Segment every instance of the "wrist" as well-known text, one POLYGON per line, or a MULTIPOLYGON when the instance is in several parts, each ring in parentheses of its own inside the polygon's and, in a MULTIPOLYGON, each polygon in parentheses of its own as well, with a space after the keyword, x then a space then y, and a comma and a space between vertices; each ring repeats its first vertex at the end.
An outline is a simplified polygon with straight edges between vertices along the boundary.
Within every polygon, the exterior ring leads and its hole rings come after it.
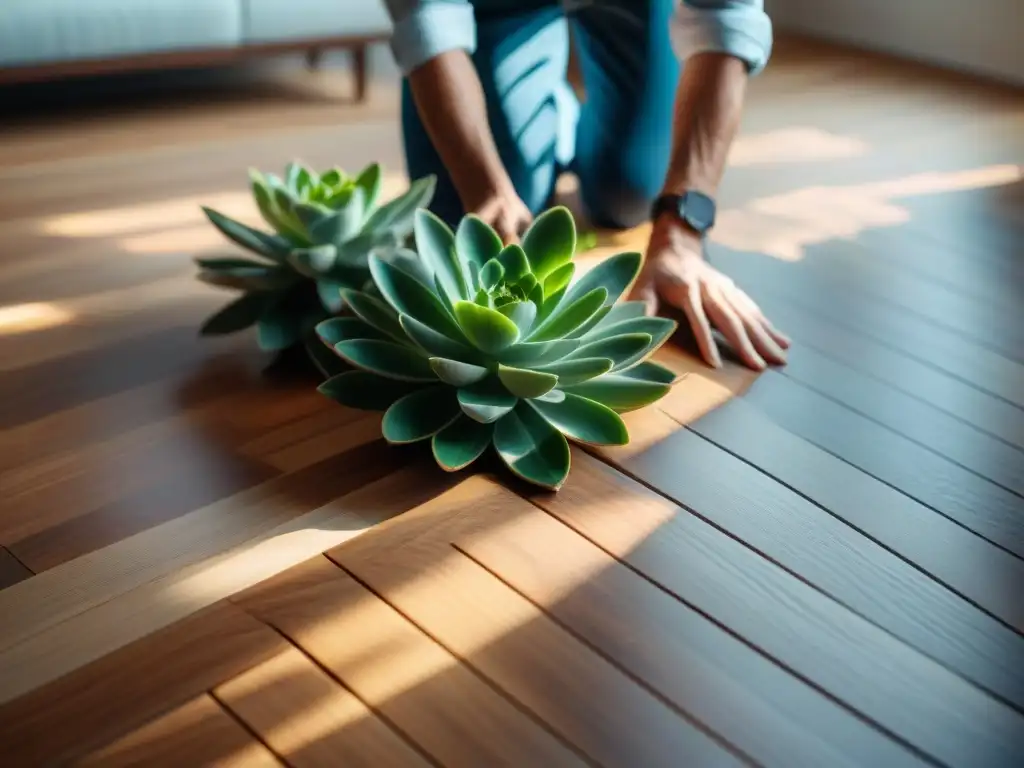
POLYGON ((656 217, 652 223, 652 240, 668 247, 660 250, 681 253, 685 253, 703 258, 705 238, 701 234, 690 227, 684 221, 670 213, 666 212, 656 217))

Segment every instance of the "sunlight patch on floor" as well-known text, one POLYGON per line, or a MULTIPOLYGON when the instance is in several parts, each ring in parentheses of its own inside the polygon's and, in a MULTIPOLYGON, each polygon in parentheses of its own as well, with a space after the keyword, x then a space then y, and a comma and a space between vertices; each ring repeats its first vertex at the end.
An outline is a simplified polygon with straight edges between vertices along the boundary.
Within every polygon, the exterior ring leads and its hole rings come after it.
POLYGON ((12 305, 0 306, 0 336, 13 335, 52 328, 70 323, 76 317, 73 312, 58 304, 43 302, 12 305))

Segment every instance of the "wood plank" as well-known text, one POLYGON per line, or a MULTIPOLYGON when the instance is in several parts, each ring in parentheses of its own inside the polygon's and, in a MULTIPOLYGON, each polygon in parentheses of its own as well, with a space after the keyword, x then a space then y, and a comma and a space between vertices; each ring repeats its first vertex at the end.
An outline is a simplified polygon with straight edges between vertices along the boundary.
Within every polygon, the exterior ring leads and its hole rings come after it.
POLYGON ((451 547, 452 537, 466 534, 470 530, 497 536, 517 518, 518 500, 507 494, 496 493, 496 483, 477 476, 411 512, 366 543, 332 549, 327 554, 433 638, 598 764, 678 765, 683 762, 704 765, 737 765, 743 762, 720 743, 642 687, 484 569, 451 547), (631 713, 630 727, 622 727, 622 712, 631 713))
MULTIPOLYGON (((1024 605, 1013 585, 1024 584, 1024 562, 847 463, 780 427, 767 415, 740 398, 688 424, 693 431, 830 512, 849 526, 891 551, 1017 631, 1024 634, 1024 605)), ((675 399, 662 408, 671 417, 679 408, 675 399)))
POLYGON ((382 766, 425 768, 431 764, 386 724, 362 701, 324 672, 297 648, 290 646, 279 654, 214 689, 216 699, 239 718, 289 765, 298 768, 307 766, 338 765, 371 768, 382 766))
MULTIPOLYGON (((537 496, 533 501, 618 559, 800 676, 941 763, 952 766, 1011 766, 1024 717, 851 611, 706 522, 583 453, 574 450, 574 473, 556 496, 537 496), (638 544, 636 528, 658 531, 638 544)), ((756 515, 748 515, 754 525, 762 520, 756 515)))
MULTIPOLYGON (((417 505, 444 489, 453 479, 444 473, 426 472, 415 461, 396 473, 335 499, 308 513, 286 518, 275 527, 265 528, 231 548, 218 548, 205 559, 183 559, 176 563, 162 563, 167 572, 151 579, 118 580, 113 586, 123 589, 133 582, 139 585, 111 597, 0 652, 0 702, 10 700, 188 616, 342 542, 357 536, 383 521, 417 505)), ((219 507, 223 517, 245 517, 249 508, 219 507)), ((152 553, 120 551, 131 562, 144 562, 152 553)), ((199 547, 188 547, 189 556, 196 557, 199 547)), ((63 565, 45 575, 61 571, 63 565)))
MULTIPOLYGON (((322 556, 303 563, 232 598, 234 602, 286 635, 398 731, 419 746, 434 762, 448 766, 505 765, 579 766, 585 764, 576 755, 401 614, 322 556)), ((374 536, 393 526, 384 525, 374 536)))
POLYGON ((63 764, 134 730, 150 720, 281 651, 286 644, 278 634, 230 604, 218 603, 175 625, 98 660, 19 699, 0 705, 0 747, 6 756, 15 758, 19 765, 63 764))
POLYGON ((490 534, 458 536, 453 544, 649 688, 730 742, 759 765, 800 766, 887 765, 924 765, 920 759, 648 581, 528 502, 517 503, 515 520, 496 536, 490 534))
MULTIPOLYGON (((850 272, 870 262, 873 269, 884 270, 887 284, 902 276, 902 292, 913 295, 909 284, 928 283, 918 276, 880 264, 860 246, 830 242, 822 254, 816 253, 795 266, 749 254, 735 254, 723 249, 714 251, 714 260, 738 281, 757 291, 759 303, 768 315, 792 318, 778 321, 794 328, 813 323, 819 316, 888 347, 1018 406, 1024 406, 1024 364, 942 327, 929 318, 922 318, 889 304, 863 289, 862 284, 849 276, 850 272)), ((1003 327, 1013 322, 1009 316, 1002 316, 1003 326, 985 334, 987 338, 1003 337, 1003 327)), ((1004 312, 1002 303, 983 302, 995 312, 1004 312)), ((909 250, 914 246, 902 245, 899 250, 909 250)), ((917 249, 931 251, 927 247, 917 244, 917 249)))
POLYGON ((1024 498, 1024 453, 952 417, 938 409, 820 353, 812 348, 799 345, 788 351, 787 363, 780 373, 844 405, 854 411, 975 473, 1024 498))
POLYGON ((134 766, 160 768, 178 768, 185 765, 238 768, 282 765, 266 747, 254 738, 228 714, 209 695, 203 695, 189 702, 77 762, 79 766, 102 766, 106 768, 134 766))
POLYGON ((767 300, 759 294, 758 299, 764 309, 780 327, 787 329, 799 343, 840 361, 909 395, 917 398, 1017 448, 1024 449, 1024 410, 958 379, 862 335, 819 316, 812 316, 789 302, 767 300))
POLYGON ((917 568, 861 535, 859 531, 689 430, 679 431, 643 454, 626 459, 621 465, 630 474, 814 587, 962 675, 1024 710, 1024 637, 924 576, 917 568))
POLYGON ((360 487, 381 478, 400 466, 400 454, 378 441, 221 500, 52 569, 0 593, 0 614, 6 617, 0 629, 0 649, 6 649, 54 625, 146 583, 164 578, 183 568, 216 557, 360 487))
POLYGON ((1024 499, 794 381, 778 375, 767 375, 758 380, 745 395, 746 399, 768 413, 780 425, 912 497, 1011 553, 1024 557, 1024 499))
POLYGON ((0 590, 11 586, 32 576, 33 572, 29 569, 5 548, 0 547, 0 590))

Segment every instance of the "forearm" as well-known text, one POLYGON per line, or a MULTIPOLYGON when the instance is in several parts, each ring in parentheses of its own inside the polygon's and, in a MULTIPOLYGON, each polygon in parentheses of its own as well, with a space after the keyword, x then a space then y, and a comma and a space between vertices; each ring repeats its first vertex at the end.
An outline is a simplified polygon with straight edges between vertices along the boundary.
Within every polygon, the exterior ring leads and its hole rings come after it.
POLYGON ((677 90, 672 152, 663 190, 667 193, 681 193, 689 188, 714 196, 723 175, 728 155, 741 120, 748 75, 745 63, 731 55, 715 52, 694 54, 687 62, 677 90))
POLYGON ((431 59, 409 73, 408 77, 412 93, 423 124, 450 175, 464 206, 471 210, 491 195, 511 188, 512 184, 500 159, 488 122, 486 102, 479 78, 468 54, 463 50, 449 50, 431 59))

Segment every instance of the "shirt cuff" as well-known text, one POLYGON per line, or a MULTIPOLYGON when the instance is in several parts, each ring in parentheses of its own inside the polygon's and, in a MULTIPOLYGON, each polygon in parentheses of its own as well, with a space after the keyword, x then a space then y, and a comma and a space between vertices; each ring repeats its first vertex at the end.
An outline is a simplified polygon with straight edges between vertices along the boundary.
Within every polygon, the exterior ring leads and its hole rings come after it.
POLYGON ((764 10, 762 0, 725 0, 719 3, 708 0, 683 0, 673 16, 671 27, 672 47, 681 62, 698 53, 715 52, 732 55, 743 61, 751 75, 759 74, 766 67, 772 51, 773 37, 772 22, 764 10))
POLYGON ((410 15, 395 19, 390 45, 395 60, 402 73, 406 75, 426 62, 447 51, 461 49, 471 54, 475 51, 477 42, 475 17, 472 6, 467 2, 432 2, 428 1, 417 4, 410 15))

